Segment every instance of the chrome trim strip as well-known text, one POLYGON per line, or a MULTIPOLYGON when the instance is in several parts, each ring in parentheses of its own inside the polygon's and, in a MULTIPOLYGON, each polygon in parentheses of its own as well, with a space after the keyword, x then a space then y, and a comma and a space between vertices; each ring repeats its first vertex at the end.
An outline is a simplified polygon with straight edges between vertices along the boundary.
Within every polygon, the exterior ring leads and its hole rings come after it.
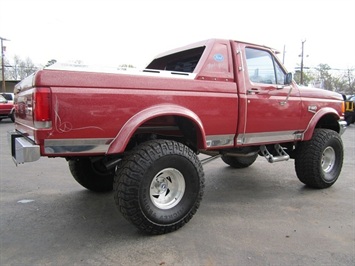
POLYGON ((50 121, 34 121, 34 127, 37 129, 44 129, 51 128, 52 126, 52 122, 50 121))
POLYGON ((286 141, 293 141, 297 139, 300 139, 300 134, 304 135, 298 131, 281 131, 277 132, 273 132, 253 133, 247 133, 238 135, 237 140, 237 144, 241 145, 244 144, 254 144, 261 143, 274 142, 274 143, 286 141))
POLYGON ((114 140, 111 138, 98 138, 94 139, 50 139, 44 141, 44 148, 47 155, 61 154, 72 153, 78 154, 95 153, 104 153, 108 150, 110 143, 114 140))
POLYGON ((206 136, 206 144, 208 148, 214 147, 218 147, 233 146, 234 142, 234 136, 236 135, 209 135, 211 136, 206 136))

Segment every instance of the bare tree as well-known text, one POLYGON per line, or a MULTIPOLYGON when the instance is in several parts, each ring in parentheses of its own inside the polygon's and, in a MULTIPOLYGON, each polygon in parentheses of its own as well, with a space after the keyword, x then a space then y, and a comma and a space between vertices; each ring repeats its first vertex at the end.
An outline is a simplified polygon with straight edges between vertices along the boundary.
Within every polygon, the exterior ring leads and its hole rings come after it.
POLYGON ((344 76, 337 75, 339 76, 332 76, 331 81, 333 89, 336 92, 343 93, 346 87, 346 80, 342 77, 344 76))
POLYGON ((20 79, 22 79, 32 74, 38 70, 38 68, 37 68, 29 57, 27 57, 26 60, 20 63, 20 79))
POLYGON ((317 78, 321 83, 322 84, 321 88, 328 90, 334 90, 334 88, 332 82, 332 77, 330 73, 328 72, 332 69, 331 68, 328 64, 319 64, 317 68, 316 69, 318 73, 317 74, 317 78))
POLYGON ((6 63, 5 74, 6 79, 13 80, 21 80, 35 72, 40 68, 36 66, 35 66, 31 59, 28 57, 24 60, 22 60, 19 56, 15 55, 13 58, 13 63, 11 64, 8 62, 6 63))
POLYGON ((355 70, 354 68, 352 69, 348 68, 345 73, 344 78, 346 82, 346 86, 345 91, 346 94, 350 94, 354 95, 355 93, 355 73, 354 75, 355 70))

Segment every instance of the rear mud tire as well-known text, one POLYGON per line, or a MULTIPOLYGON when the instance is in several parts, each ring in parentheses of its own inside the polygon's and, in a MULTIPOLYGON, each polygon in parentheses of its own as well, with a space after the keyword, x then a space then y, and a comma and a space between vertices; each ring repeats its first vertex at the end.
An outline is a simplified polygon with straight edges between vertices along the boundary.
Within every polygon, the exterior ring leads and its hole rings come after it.
POLYGON ((113 187, 114 171, 110 171, 106 170, 100 161, 94 163, 88 158, 83 157, 81 158, 74 158, 69 161, 69 168, 71 173, 76 181, 81 185, 89 190, 96 192, 107 192, 112 191, 113 187))
POLYGON ((202 199, 204 188, 204 173, 200 162, 194 152, 186 146, 178 142, 167 140, 156 140, 146 142, 138 146, 127 155, 123 160, 121 165, 117 170, 114 185, 114 197, 116 204, 123 216, 140 230, 148 234, 154 235, 168 233, 177 230, 186 224, 193 216, 196 212, 202 199))
POLYGON ((258 154, 254 154, 256 155, 245 157, 239 157, 229 156, 223 155, 222 158, 223 162, 234 168, 239 168, 237 169, 249 167, 251 165, 255 162, 258 156, 258 154))
POLYGON ((327 129, 315 129, 314 134, 311 140, 299 143, 296 150, 295 169, 298 177, 301 182, 310 187, 320 189, 327 188, 333 185, 337 180, 341 172, 343 161, 343 146, 341 138, 337 132, 327 129))

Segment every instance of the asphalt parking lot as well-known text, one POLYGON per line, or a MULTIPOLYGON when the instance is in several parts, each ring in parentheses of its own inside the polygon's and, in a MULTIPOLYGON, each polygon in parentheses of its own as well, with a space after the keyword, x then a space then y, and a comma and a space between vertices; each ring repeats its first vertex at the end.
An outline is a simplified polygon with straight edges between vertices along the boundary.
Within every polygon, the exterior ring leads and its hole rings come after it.
POLYGON ((230 168, 219 159, 204 166, 206 181, 205 196, 198 211, 191 221, 181 229, 169 234, 157 236, 148 236, 141 233, 124 219, 116 208, 112 193, 98 194, 85 190, 71 177, 66 160, 58 158, 54 159, 42 158, 36 162, 15 166, 10 156, 6 133, 14 127, 9 120, 2 120, 0 126, 0 265, 204 265, 208 266, 217 265, 355 265, 355 126, 351 125, 344 134, 345 157, 342 174, 337 182, 330 189, 316 190, 307 188, 296 177, 293 160, 271 164, 261 157, 249 168, 238 170, 230 168))

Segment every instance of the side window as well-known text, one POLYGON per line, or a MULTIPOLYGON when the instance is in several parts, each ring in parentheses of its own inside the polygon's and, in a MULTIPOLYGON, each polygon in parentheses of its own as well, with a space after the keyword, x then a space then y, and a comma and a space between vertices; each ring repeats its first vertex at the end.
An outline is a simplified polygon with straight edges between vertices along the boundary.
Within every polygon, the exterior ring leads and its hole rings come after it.
POLYGON ((251 81, 256 83, 271 84, 284 84, 285 74, 282 69, 271 54, 266 51, 252 48, 246 48, 246 58, 249 77, 251 81))

